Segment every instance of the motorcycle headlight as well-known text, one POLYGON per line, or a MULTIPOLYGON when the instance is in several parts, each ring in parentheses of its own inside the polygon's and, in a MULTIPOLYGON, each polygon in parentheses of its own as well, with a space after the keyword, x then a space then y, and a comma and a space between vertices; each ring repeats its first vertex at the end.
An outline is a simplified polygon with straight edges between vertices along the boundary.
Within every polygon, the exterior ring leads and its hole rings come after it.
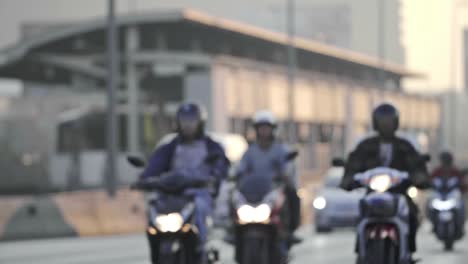
POLYGON ((156 227, 159 231, 164 232, 171 232, 173 233, 179 231, 182 227, 184 221, 182 215, 178 213, 172 213, 170 214, 164 215, 160 215, 155 218, 155 221, 156 227))
POLYGON ((249 205, 244 205, 240 206, 237 210, 237 214, 240 222, 243 223, 263 223, 268 221, 270 217, 271 213, 271 209, 269 205, 265 204, 262 204, 256 207, 253 207, 249 205))
POLYGON ((390 176, 385 174, 381 174, 383 175, 379 175, 372 177, 369 183, 370 188, 375 191, 378 192, 384 192, 388 190, 391 187, 392 181, 390 176))
POLYGON ((457 203, 456 199, 442 200, 437 198, 432 201, 432 207, 436 209, 437 210, 441 211, 453 209, 456 205, 457 203))
POLYGON ((248 205, 241 205, 237 210, 237 214, 240 221, 245 223, 249 223, 253 222, 255 210, 252 206, 248 205))
POLYGON ((323 210, 326 206, 327 202, 326 204, 326 200, 325 198, 320 196, 320 197, 315 198, 313 202, 313 207, 318 210, 323 210))
POLYGON ((409 188, 407 192, 408 196, 413 199, 417 198, 419 192, 417 188, 413 186, 409 188))

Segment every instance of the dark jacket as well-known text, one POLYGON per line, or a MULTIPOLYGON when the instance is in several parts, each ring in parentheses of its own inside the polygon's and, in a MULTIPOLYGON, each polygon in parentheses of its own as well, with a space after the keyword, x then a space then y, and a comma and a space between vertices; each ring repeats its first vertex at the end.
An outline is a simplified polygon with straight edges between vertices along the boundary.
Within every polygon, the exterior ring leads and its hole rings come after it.
MULTIPOLYGON (((156 149, 149 159, 148 165, 141 175, 140 178, 158 177, 162 174, 171 171, 172 159, 177 145, 181 143, 181 139, 177 137, 167 144, 163 145, 156 149)), ((217 184, 219 187, 220 182, 227 177, 229 165, 229 162, 221 145, 213 140, 209 136, 204 136, 203 139, 207 145, 208 156, 217 155, 220 157, 211 165, 209 170, 210 176, 212 176, 217 180, 217 184)))
MULTIPOLYGON (((394 191, 398 192, 405 193, 408 188, 413 185, 419 188, 428 188, 430 185, 426 163, 420 154, 408 140, 397 137, 395 137, 391 143, 393 147, 393 154, 389 167, 397 170, 409 172, 411 180, 394 191)), ((382 166, 384 166, 380 158, 380 146, 381 142, 378 136, 374 136, 364 140, 357 146, 355 150, 350 153, 346 164, 344 176, 342 180, 341 187, 346 190, 351 190, 359 187, 357 183, 354 181, 353 176, 357 173, 363 172, 367 170, 382 166)))

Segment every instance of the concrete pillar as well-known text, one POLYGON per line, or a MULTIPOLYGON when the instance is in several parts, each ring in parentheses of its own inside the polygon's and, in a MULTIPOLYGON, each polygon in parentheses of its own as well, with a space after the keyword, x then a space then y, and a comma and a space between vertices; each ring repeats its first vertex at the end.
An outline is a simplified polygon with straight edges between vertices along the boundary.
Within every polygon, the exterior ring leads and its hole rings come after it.
POLYGON ((213 120, 213 116, 215 111, 212 106, 213 98, 213 83, 211 71, 203 72, 189 73, 185 76, 184 83, 184 97, 185 101, 189 101, 198 103, 205 107, 208 115, 208 119, 206 123, 206 129, 211 132, 215 127, 213 120))
POLYGON ((354 144, 354 113, 353 88, 349 86, 348 86, 346 90, 346 96, 344 97, 345 103, 344 101, 345 107, 345 132, 344 130, 345 136, 345 155, 350 151, 351 151, 354 144))
POLYGON ((225 133, 229 132, 229 125, 227 105, 225 101, 225 94, 226 90, 224 86, 223 79, 218 69, 212 69, 205 72, 188 73, 185 78, 185 91, 184 98, 189 101, 193 101, 201 104, 206 108, 208 115, 207 130, 216 132, 225 133))
POLYGON ((138 50, 139 46, 139 34, 138 29, 134 26, 132 26, 127 29, 126 34, 126 53, 127 57, 126 64, 126 71, 127 75, 126 82, 127 87, 128 119, 127 126, 128 132, 127 136, 128 150, 131 153, 138 153, 140 150, 140 139, 139 110, 139 90, 136 70, 136 66, 133 57, 134 53, 138 50))
POLYGON ((213 108, 213 122, 214 128, 213 126, 214 131, 219 132, 226 133, 230 132, 229 117, 228 108, 226 102, 226 96, 227 91, 225 81, 223 74, 226 74, 225 69, 221 70, 215 68, 213 76, 213 84, 212 97, 213 99, 211 103, 213 108))

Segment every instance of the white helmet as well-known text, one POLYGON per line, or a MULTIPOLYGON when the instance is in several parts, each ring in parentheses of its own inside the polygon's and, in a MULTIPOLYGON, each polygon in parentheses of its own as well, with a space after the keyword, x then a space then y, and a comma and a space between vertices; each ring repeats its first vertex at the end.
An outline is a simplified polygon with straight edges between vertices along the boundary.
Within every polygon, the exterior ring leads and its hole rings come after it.
POLYGON ((274 127, 278 126, 277 125, 277 121, 274 115, 271 111, 265 110, 261 110, 256 112, 253 118, 253 123, 255 127, 255 125, 264 124, 268 124, 274 127))

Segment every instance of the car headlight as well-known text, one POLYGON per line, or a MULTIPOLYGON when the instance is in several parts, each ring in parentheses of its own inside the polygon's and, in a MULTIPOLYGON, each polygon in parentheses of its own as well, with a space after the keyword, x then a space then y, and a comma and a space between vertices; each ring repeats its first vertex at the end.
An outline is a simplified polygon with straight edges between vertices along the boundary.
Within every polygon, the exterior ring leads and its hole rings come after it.
POLYGON ((170 214, 164 215, 160 215, 155 218, 155 221, 156 227, 159 231, 164 232, 171 232, 173 233, 179 231, 182 227, 184 221, 182 215, 179 213, 172 213, 170 214))
POLYGON ((456 199, 442 200, 438 198, 437 198, 432 201, 432 207, 436 209, 436 210, 440 210, 440 211, 453 209, 456 205, 457 203, 456 199))
POLYGON ((270 217, 271 213, 271 209, 269 205, 265 204, 260 204, 259 206, 255 207, 253 207, 249 205, 243 205, 237 209, 237 214, 240 222, 243 223, 263 223, 268 221, 270 217))
POLYGON ((321 210, 325 208, 327 203, 325 198, 320 196, 320 197, 315 198, 313 202, 313 207, 318 210, 321 210))
POLYGON ((375 191, 378 192, 384 192, 388 190, 391 186, 392 185, 392 181, 390 176, 385 174, 381 174, 383 175, 379 175, 372 177, 369 183, 370 188, 375 191))
POLYGON ((417 197, 419 192, 417 188, 413 186, 409 188, 407 192, 408 196, 412 199, 418 198, 417 197))

